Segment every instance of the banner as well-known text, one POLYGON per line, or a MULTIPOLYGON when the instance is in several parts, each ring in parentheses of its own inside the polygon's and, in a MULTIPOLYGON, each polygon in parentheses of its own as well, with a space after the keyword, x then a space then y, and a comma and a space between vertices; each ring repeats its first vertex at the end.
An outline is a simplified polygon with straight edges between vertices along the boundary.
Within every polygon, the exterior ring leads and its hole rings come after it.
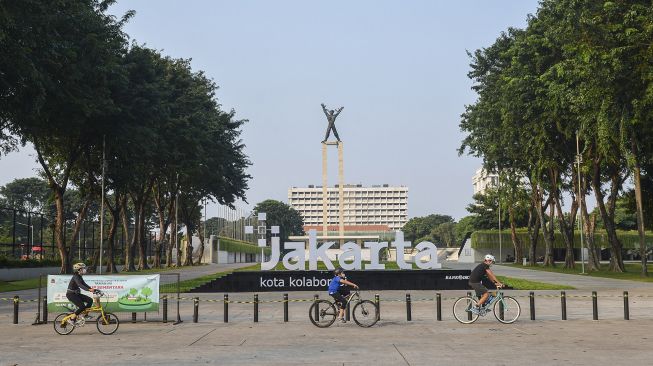
MULTIPOLYGON (((107 295, 99 299, 107 312, 150 312, 159 310, 159 288, 160 274, 153 275, 132 275, 104 276, 88 275, 83 277, 85 282, 93 288, 99 289, 107 295)), ((75 307, 66 296, 68 285, 72 277, 71 275, 48 275, 47 286, 47 303, 49 312, 67 312, 75 307)), ((82 294, 92 297, 90 293, 82 290, 82 294)))

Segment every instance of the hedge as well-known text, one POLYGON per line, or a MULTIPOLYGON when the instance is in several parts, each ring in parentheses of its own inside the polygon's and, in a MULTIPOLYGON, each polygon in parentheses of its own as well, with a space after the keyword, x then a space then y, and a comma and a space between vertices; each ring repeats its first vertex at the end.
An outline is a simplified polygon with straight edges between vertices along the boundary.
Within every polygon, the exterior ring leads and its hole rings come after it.
MULTIPOLYGON (((497 230, 486 230, 482 231, 476 231, 471 234, 471 244, 472 248, 499 248, 499 235, 497 230)), ((637 231, 623 231, 617 230, 617 236, 625 249, 639 249, 639 237, 637 231)), ((595 234, 595 245, 599 248, 610 248, 606 232, 597 230, 595 234)), ((530 238, 526 229, 521 228, 516 230, 518 236, 524 245, 525 250, 530 246, 530 238)), ((554 235, 554 248, 566 248, 562 235, 557 231, 554 235)), ((512 244, 511 234, 509 229, 502 231, 501 237, 503 246, 512 244)), ((645 237, 646 247, 653 247, 653 232, 646 232, 645 237)), ((574 248, 580 249, 581 245, 579 231, 574 231, 574 248)), ((544 245, 543 235, 540 229, 538 243, 538 247, 544 245)), ((585 247, 587 243, 586 237, 584 237, 585 247)))
MULTIPOLYGON (((253 254, 261 254, 261 248, 249 242, 242 241, 229 238, 219 237, 220 243, 220 251, 237 252, 253 254)), ((271 248, 264 248, 264 253, 270 256, 271 252, 271 248)))

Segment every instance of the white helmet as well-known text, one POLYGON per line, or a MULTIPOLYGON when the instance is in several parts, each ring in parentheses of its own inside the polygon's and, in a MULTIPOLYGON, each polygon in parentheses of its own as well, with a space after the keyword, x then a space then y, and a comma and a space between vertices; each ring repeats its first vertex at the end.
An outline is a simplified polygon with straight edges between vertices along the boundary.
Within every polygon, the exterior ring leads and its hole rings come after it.
POLYGON ((485 261, 490 260, 490 261, 495 262, 495 257, 493 255, 489 254, 487 254, 484 258, 485 261))
POLYGON ((86 269, 86 265, 85 264, 80 262, 73 265, 73 270, 76 272, 82 269, 86 269))

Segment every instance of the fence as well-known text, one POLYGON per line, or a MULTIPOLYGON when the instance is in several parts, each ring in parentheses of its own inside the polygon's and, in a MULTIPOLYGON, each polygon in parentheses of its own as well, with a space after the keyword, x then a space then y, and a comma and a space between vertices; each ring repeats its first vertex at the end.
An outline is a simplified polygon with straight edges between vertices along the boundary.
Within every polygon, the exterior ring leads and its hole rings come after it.
MULTIPOLYGON (((230 313, 236 305, 236 320, 248 319, 254 322, 259 322, 259 316, 266 311, 278 315, 277 321, 288 322, 290 317, 289 304, 305 304, 309 306, 319 299, 319 295, 296 299, 290 298, 288 293, 274 295, 279 299, 260 299, 258 294, 254 294, 248 299, 234 299, 225 294, 216 298, 180 297, 178 283, 179 274, 165 274, 173 280, 162 286, 169 286, 173 293, 161 296, 161 307, 159 313, 145 313, 140 316, 142 321, 176 322, 182 322, 181 313, 182 307, 186 318, 191 318, 195 324, 203 318, 200 310, 204 308, 216 323, 216 315, 221 315, 221 322, 228 323, 235 319, 230 313), (176 302, 176 309, 171 309, 169 301, 176 302), (223 314, 217 314, 221 308, 223 314)), ((626 291, 618 295, 599 295, 595 290, 588 294, 574 294, 570 295, 563 291, 558 294, 537 294, 532 291, 522 295, 509 294, 513 297, 522 298, 520 321, 555 320, 567 321, 572 310, 574 319, 581 320, 615 319, 615 311, 623 312, 623 320, 627 321, 631 319, 631 302, 646 301, 646 307, 638 305, 637 312, 652 317, 653 295, 643 294, 632 296, 626 291), (620 304, 616 307, 614 302, 610 316, 601 317, 599 305, 609 299, 620 304), (544 308, 548 311, 547 316, 536 317, 537 298, 550 300, 545 306, 540 305, 539 312, 544 308), (557 312, 551 304, 558 300, 557 312), (576 301, 573 307, 568 305, 568 301, 576 301)), ((445 320, 454 320, 451 310, 442 311, 444 302, 454 302, 459 296, 448 297, 437 291, 434 297, 415 298, 409 293, 403 298, 383 298, 375 293, 374 300, 379 309, 379 319, 383 320, 389 317, 395 320, 401 319, 401 313, 405 310, 405 321, 411 322, 419 316, 414 306, 422 306, 421 315, 425 314, 424 308, 429 313, 420 320, 434 320, 438 322, 445 320)), ((35 299, 24 300, 16 296, 12 298, 0 298, 0 302, 13 303, 11 310, 13 324, 18 324, 21 304, 37 304, 37 311, 34 325, 47 323, 49 319, 45 302, 41 307, 39 300, 44 298, 40 296, 35 299)), ((122 321, 137 322, 137 313, 119 313, 122 321)), ((308 309, 303 307, 297 313, 301 320, 306 318, 308 309)), ((34 314, 33 305, 31 309, 23 313, 34 314)))

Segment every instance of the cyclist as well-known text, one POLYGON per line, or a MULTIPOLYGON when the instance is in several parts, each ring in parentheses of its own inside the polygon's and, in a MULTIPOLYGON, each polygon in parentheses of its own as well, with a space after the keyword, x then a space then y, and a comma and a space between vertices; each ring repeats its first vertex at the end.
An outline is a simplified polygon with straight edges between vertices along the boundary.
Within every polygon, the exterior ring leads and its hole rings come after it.
POLYGON ((487 300, 489 296, 488 289, 480 282, 485 275, 499 288, 503 286, 503 285, 496 277, 490 269, 490 267, 495 261, 495 257, 489 253, 484 257, 484 261, 475 267, 471 272, 469 279, 469 285, 475 290, 477 298, 479 296, 478 307, 473 307, 470 309, 472 313, 476 314, 480 313, 480 309, 487 300))
POLYGON ((86 265, 83 263, 77 263, 73 265, 74 274, 69 283, 66 296, 71 302, 77 306, 77 309, 71 319, 72 321, 76 321, 78 315, 93 304, 93 299, 81 293, 80 289, 93 293, 97 290, 91 287, 84 281, 82 277, 86 272, 86 265))
POLYGON ((339 310, 339 314, 336 320, 338 320, 344 323, 346 322, 344 317, 345 313, 345 309, 346 299, 344 294, 347 290, 346 286, 351 286, 358 289, 358 286, 352 282, 348 281, 345 276, 344 270, 342 268, 338 268, 334 270, 334 276, 330 283, 328 287, 328 291, 329 295, 333 297, 334 301, 337 306, 339 310))

